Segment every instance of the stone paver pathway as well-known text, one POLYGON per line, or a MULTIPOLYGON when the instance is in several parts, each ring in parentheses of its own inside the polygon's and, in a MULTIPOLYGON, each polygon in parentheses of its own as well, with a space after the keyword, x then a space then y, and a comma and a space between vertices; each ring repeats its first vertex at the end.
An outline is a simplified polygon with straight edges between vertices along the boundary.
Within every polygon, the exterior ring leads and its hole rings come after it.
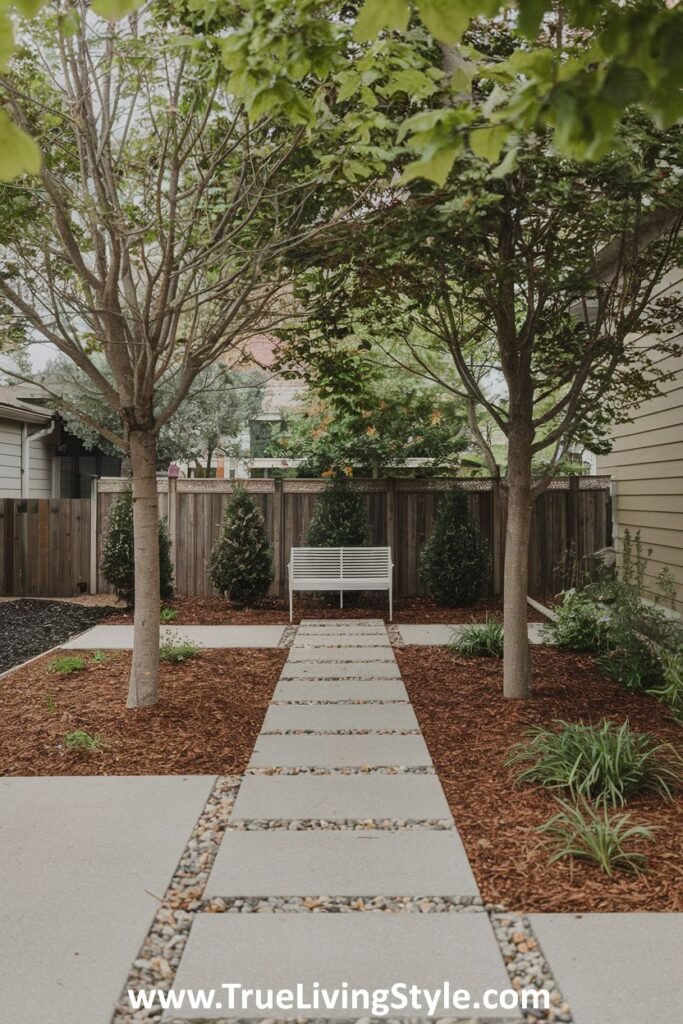
MULTIPOLYGON (((439 989, 446 980, 455 988, 469 989, 478 1001, 485 990, 510 988, 510 977, 409 700, 382 620, 306 620, 299 626, 203 895, 229 912, 197 915, 173 987, 213 987, 228 979, 252 988, 294 988, 296 984, 381 989, 398 982, 439 989), (252 909, 272 912, 243 912, 248 898, 252 909)), ((458 1015, 448 1004, 439 1006, 437 1015, 461 1020, 521 1020, 520 1012, 500 1009, 458 1015)), ((279 1016, 270 1009, 235 1013, 216 1008, 182 1016, 184 1020, 279 1016)), ((290 1015, 353 1019, 372 1015, 340 1008, 314 1012, 295 1009, 290 1015)))
MULTIPOLYGON (((161 643, 189 642, 203 648, 274 648, 280 646, 287 627, 283 625, 226 625, 214 626, 182 625, 161 625, 161 643)), ((133 649, 133 626, 100 624, 71 639, 62 645, 66 649, 86 650, 91 649, 133 649)))

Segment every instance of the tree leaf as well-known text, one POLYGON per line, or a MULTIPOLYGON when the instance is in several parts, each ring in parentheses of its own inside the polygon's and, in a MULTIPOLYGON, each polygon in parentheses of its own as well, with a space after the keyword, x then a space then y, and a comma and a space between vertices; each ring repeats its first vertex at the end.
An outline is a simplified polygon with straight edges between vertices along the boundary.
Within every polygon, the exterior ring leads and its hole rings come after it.
POLYGON ((445 185, 447 179, 460 148, 459 144, 453 144, 439 149, 434 152, 408 164, 404 170, 400 182, 404 184, 421 177, 430 180, 441 186, 445 185))
POLYGON ((538 33, 546 9, 552 9, 552 5, 546 0, 518 0, 518 25, 519 31, 529 39, 535 39, 538 33))
POLYGON ((9 181, 22 174, 38 174, 41 166, 41 156, 39 147, 33 139, 19 127, 13 123, 4 111, 0 109, 0 181, 9 181))
POLYGON ((14 51, 14 34, 12 21, 5 12, 0 12, 0 69, 5 70, 14 51))
POLYGON ((410 10, 407 0, 366 0, 358 15, 354 29, 354 37, 359 42, 366 42, 376 37, 381 30, 388 29, 400 32, 405 32, 409 23, 410 10))
POLYGON ((504 177, 515 170, 517 166, 518 147, 510 149, 503 160, 491 173, 491 178, 499 179, 504 177))
POLYGON ((473 153, 490 163, 496 163, 509 132, 509 127, 505 125, 487 125, 474 128, 470 133, 470 146, 473 153))
POLYGON ((108 20, 114 21, 125 17, 142 5, 143 0, 93 0, 92 9, 95 13, 108 20))

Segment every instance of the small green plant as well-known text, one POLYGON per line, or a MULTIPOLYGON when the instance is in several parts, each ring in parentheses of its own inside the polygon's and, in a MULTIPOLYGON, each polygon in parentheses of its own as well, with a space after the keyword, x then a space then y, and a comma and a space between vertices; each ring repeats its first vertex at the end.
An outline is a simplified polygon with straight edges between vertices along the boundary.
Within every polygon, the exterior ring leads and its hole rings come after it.
POLYGON ((630 813, 610 812, 606 806, 598 810, 585 801, 578 807, 563 801, 558 801, 560 809, 552 818, 536 830, 546 836, 555 849, 549 859, 550 864, 566 857, 587 860, 597 864, 609 877, 613 877, 616 870, 626 870, 641 874, 647 869, 647 857, 638 847, 641 843, 653 840, 653 827, 633 824, 630 813))
POLYGON ((466 625, 447 645, 450 651, 469 657, 479 656, 499 658, 503 656, 503 626, 501 622, 487 616, 485 622, 466 625))
POLYGON ((50 662, 49 669, 51 673, 62 675, 69 675, 84 670, 86 666, 85 659, 80 655, 63 655, 55 658, 50 662))
POLYGON ((237 487, 225 511, 221 533, 211 553, 209 577, 212 585, 220 594, 241 605, 255 605, 264 597, 274 577, 271 550, 262 513, 252 498, 243 487, 237 487))
MULTIPOLYGON (((112 584, 118 597, 131 607, 134 600, 134 560, 133 501, 131 488, 127 487, 113 502, 108 515, 102 558, 102 572, 106 580, 112 584)), ((167 600, 173 596, 173 571, 170 550, 170 540, 165 524, 159 520, 160 597, 167 600)))
POLYGON ((337 474, 331 480, 316 502, 311 520, 305 535, 306 546, 323 547, 364 546, 368 544, 371 532, 364 495, 353 489, 347 478, 342 474, 337 474))
POLYGON ((440 604, 448 606, 467 606, 473 604, 482 594, 489 580, 490 558, 487 542, 478 527, 470 519, 466 494, 461 490, 453 489, 442 496, 438 506, 433 530, 422 550, 420 561, 420 573, 429 594, 440 604))
POLYGON ((98 751, 102 748, 102 739, 97 735, 92 736, 85 730, 79 729, 65 735, 64 740, 64 746, 68 749, 75 750, 98 751))
POLYGON ((92 659, 94 663, 99 664, 103 663, 108 659, 104 651, 97 649, 93 655, 92 659))
POLYGON ((55 715, 57 710, 56 703, 55 699, 53 695, 48 693, 49 694, 44 694, 43 699, 47 712, 51 715, 55 715))
POLYGON ((560 648, 578 651, 598 651, 604 648, 607 636, 607 622, 608 616, 605 609, 585 592, 577 590, 568 590, 563 595, 562 604, 556 609, 557 619, 544 625, 542 630, 544 637, 560 648))
POLYGON ((179 614, 178 610, 173 609, 164 607, 160 612, 160 622, 167 624, 173 622, 177 619, 179 614))
POLYGON ((174 664, 178 664, 195 657, 199 654, 199 648, 188 642, 177 642, 165 644, 160 647, 159 658, 160 662, 165 662, 174 664))
POLYGON ((662 684, 647 691, 652 695, 656 697, 666 705, 677 720, 683 722, 683 651, 668 651, 664 650, 659 653, 662 669, 662 684))
POLYGON ((681 759, 671 745, 661 743, 651 734, 632 731, 627 720, 620 726, 605 719, 600 725, 559 722, 559 732, 541 725, 527 730, 527 742, 517 744, 511 748, 505 763, 511 766, 522 766, 517 777, 518 782, 536 782, 553 789, 566 789, 576 797, 614 806, 622 805, 635 790, 649 789, 669 800, 681 780, 681 759))

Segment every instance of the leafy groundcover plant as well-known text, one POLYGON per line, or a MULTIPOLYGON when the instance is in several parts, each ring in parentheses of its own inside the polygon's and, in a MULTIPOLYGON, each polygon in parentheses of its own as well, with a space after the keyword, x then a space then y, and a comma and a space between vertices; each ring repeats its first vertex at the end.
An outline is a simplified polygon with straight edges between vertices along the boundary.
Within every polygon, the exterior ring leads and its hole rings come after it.
POLYGON ((473 623, 466 626, 450 640, 447 646, 451 652, 470 657, 474 656, 495 657, 500 659, 503 655, 503 626, 501 622, 487 616, 485 623, 473 623))
POLYGON ((620 807, 636 790, 649 789, 670 800, 681 779, 681 758, 671 745, 661 743, 651 734, 632 731, 628 721, 619 726, 606 720, 597 725, 560 722, 558 731, 541 726, 527 730, 528 741, 515 745, 506 757, 506 765, 522 766, 517 776, 518 782, 536 782, 549 788, 568 790, 574 797, 620 807))

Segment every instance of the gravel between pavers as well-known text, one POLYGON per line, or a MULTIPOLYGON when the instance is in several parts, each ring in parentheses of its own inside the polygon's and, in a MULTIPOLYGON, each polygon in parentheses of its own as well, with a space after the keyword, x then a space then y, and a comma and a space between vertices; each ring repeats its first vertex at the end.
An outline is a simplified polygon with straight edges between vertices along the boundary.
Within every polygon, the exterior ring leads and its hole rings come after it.
POLYGON ((0 635, 2 639, 0 650, 0 673, 63 643, 112 615, 121 613, 121 608, 105 606, 89 606, 61 601, 25 599, 0 601, 0 635))
POLYGON ((282 767, 247 767, 244 775, 299 775, 303 774, 322 775, 341 774, 345 775, 368 774, 383 774, 387 775, 406 774, 423 774, 435 775, 435 769, 431 766, 393 766, 333 767, 329 768, 325 767, 305 766, 301 767, 293 766, 284 766, 282 767))

